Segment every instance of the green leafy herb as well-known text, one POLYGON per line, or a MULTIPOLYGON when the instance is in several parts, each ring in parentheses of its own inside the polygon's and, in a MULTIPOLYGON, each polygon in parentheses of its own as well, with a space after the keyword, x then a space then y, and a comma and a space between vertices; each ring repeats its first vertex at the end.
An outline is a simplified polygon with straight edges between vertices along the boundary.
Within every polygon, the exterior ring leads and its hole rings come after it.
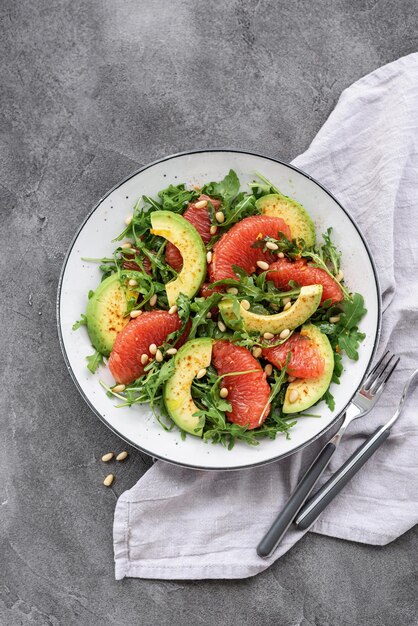
POLYGON ((82 326, 86 326, 87 324, 87 319, 86 315, 82 314, 81 313, 81 318, 73 324, 72 329, 74 331, 78 329, 82 326))
POLYGON ((103 355, 96 350, 92 355, 86 357, 87 363, 87 367, 90 372, 94 374, 98 368, 103 362, 103 355))
POLYGON ((227 206, 230 205, 239 192, 240 182, 235 172, 231 169, 222 181, 218 182, 212 182, 205 185, 202 189, 202 193, 206 194, 213 197, 222 199, 223 205, 227 206))

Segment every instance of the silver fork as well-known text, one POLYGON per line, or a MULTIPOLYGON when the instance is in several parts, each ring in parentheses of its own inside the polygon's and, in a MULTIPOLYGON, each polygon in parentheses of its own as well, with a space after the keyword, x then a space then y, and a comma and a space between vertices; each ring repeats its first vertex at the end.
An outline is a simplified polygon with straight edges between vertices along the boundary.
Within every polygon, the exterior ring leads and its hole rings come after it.
MULTIPOLYGON (((275 550, 294 519, 312 491, 336 451, 347 428, 352 421, 369 413, 380 397, 388 381, 398 364, 400 359, 391 354, 387 351, 381 358, 368 375, 362 386, 348 407, 342 424, 338 431, 322 449, 302 478, 283 509, 279 514, 266 534, 257 546, 257 554, 264 558, 270 556, 275 550)), ((307 527, 301 524, 301 520, 299 515, 298 520, 300 529, 307 527)))

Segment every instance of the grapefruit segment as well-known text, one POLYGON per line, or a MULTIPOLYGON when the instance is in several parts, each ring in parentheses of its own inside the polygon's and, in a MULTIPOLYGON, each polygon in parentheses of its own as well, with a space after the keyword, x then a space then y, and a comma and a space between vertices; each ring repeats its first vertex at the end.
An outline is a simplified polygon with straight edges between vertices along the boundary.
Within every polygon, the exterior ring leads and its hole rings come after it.
MULTIPOLYGON (((279 369, 284 367, 289 351, 291 355, 287 370, 288 375, 298 378, 316 378, 322 375, 325 365, 324 359, 314 342, 299 333, 294 333, 289 339, 282 344, 271 348, 264 348, 261 355, 279 369)), ((273 345, 277 340, 277 336, 270 341, 273 345)))
POLYGON ((258 370, 251 373, 225 377, 222 382, 222 386, 228 389, 227 401, 231 403, 232 411, 226 412, 228 421, 253 429, 259 427, 265 420, 269 413, 270 407, 268 403, 270 387, 266 380, 266 374, 259 363, 246 348, 238 346, 226 340, 219 340, 214 342, 212 353, 212 363, 220 376, 230 373, 251 370, 258 370))
POLYGON ((267 279, 273 282, 278 289, 285 291, 290 288, 289 281, 294 281, 303 286, 317 284, 321 284, 323 287, 321 302, 330 299, 333 304, 344 299, 344 296, 340 286, 322 269, 310 266, 305 259, 300 259, 294 262, 285 258, 278 260, 271 264, 268 272, 267 279))
MULTIPOLYGON (((170 333, 180 329, 182 324, 178 314, 170 314, 166 311, 160 310, 145 312, 140 316, 131 320, 117 336, 108 363, 112 375, 117 383, 127 384, 132 382, 144 374, 145 364, 141 364, 141 357, 144 353, 150 358, 149 344, 161 345, 170 333)), ((188 327, 176 344, 177 348, 187 339, 188 327)))
POLYGON ((238 279, 232 266, 237 265, 251 275, 257 268, 257 261, 273 262, 274 258, 269 252, 263 252, 262 247, 252 247, 256 241, 262 239, 266 236, 278 238, 281 231, 290 240, 291 234, 288 226, 282 218, 259 215, 247 217, 236 224, 220 238, 214 247, 212 262, 209 266, 209 275, 212 282, 229 278, 238 279))

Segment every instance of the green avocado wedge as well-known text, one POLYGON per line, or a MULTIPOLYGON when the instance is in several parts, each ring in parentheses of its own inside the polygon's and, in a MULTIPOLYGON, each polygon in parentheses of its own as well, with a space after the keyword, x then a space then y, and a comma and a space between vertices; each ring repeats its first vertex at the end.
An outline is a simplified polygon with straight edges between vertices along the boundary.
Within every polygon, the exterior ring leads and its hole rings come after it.
POLYGON ((226 325, 233 330, 238 330, 243 326, 246 331, 252 333, 263 333, 267 332, 277 334, 286 329, 293 329, 303 324, 316 310, 320 304, 322 293, 322 285, 316 285, 302 286, 299 296, 292 306, 286 311, 271 315, 262 315, 254 313, 245 309, 234 299, 226 297, 219 303, 219 310, 226 325))
MULTIPOLYGON (((88 302, 86 313, 88 333, 93 347, 100 353, 105 356, 109 356, 118 333, 125 327, 129 320, 129 317, 125 317, 127 308, 127 299, 128 295, 124 288, 121 284, 117 272, 103 280, 94 292, 88 302)), ((131 295, 136 297, 137 293, 131 292, 131 295)))
POLYGON ((307 337, 315 343, 325 363, 324 371, 320 377, 312 379, 298 379, 290 383, 287 388, 283 407, 283 412, 287 414, 299 413, 308 409, 319 400, 326 392, 331 382, 334 366, 334 356, 333 351, 327 336, 320 331, 317 327, 311 324, 305 324, 301 330, 301 335, 307 337), (296 396, 294 392, 298 393, 296 401, 290 402, 290 397, 296 396))
POLYGON ((151 215, 152 234, 160 236, 166 239, 176 246, 180 252, 183 260, 183 266, 176 279, 166 284, 165 288, 170 306, 175 304, 180 293, 192 298, 198 291, 206 275, 206 250, 202 239, 195 227, 180 215, 169 211, 155 211, 151 215))
POLYGON ((279 217, 283 219, 289 227, 293 239, 299 238, 303 239, 308 248, 315 246, 316 240, 315 227, 312 220, 302 205, 290 198, 281 194, 269 194, 258 199, 255 206, 260 210, 262 214, 273 217, 279 217))
POLYGON ((212 350, 212 339, 208 337, 193 339, 185 343, 179 350, 174 358, 174 372, 165 384, 163 396, 166 407, 169 414, 173 421, 184 431, 201 438, 203 430, 203 426, 199 428, 199 417, 194 414, 199 410, 193 400, 191 393, 191 385, 196 375, 200 370, 209 366, 211 362, 212 350))

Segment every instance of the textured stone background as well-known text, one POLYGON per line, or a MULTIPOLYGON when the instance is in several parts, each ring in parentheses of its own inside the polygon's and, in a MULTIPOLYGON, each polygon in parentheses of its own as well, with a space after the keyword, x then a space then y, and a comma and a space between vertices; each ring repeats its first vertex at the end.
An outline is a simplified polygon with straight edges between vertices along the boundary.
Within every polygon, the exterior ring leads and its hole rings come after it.
POLYGON ((418 49, 418 6, 413 0, 258 1, 198 0, 88 0, 56 1, 1 0, 1 145, 0 149, 2 292, 1 370, 2 374, 0 460, 0 623, 8 626, 32 624, 242 625, 303 626, 410 626, 418 624, 417 591, 417 527, 386 548, 371 547, 310 535, 265 573, 243 581, 180 583, 137 580, 114 581, 111 530, 116 496, 135 482, 150 462, 132 449, 129 461, 120 468, 114 491, 102 488, 104 470, 98 459, 104 451, 125 447, 89 412, 67 374, 58 343, 55 321, 55 302, 58 276, 66 249, 80 221, 103 193, 139 166, 166 154, 198 147, 229 147, 247 149, 290 159, 305 149, 334 107, 341 90, 368 71, 418 49))

